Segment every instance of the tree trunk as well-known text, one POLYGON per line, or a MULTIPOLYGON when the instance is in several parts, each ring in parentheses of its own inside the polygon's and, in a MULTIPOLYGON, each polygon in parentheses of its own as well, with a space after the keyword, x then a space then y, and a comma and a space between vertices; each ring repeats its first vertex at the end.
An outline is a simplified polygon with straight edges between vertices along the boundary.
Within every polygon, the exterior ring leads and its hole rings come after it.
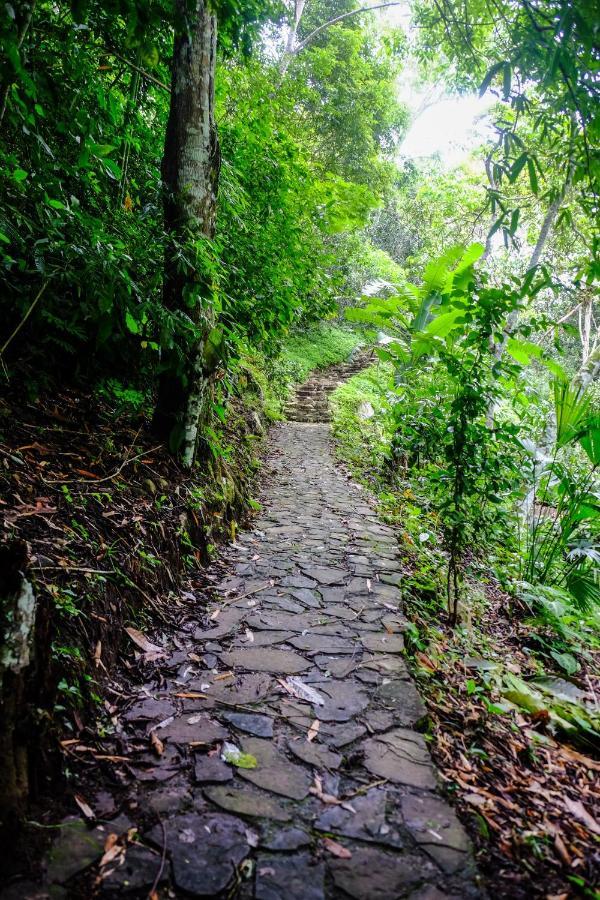
POLYGON ((33 633, 37 608, 37 602, 30 584, 24 576, 27 566, 27 548, 24 542, 14 541, 0 545, 0 833, 4 842, 24 812, 29 792, 29 770, 34 748, 29 744, 26 726, 28 715, 26 684, 32 661, 33 633))
POLYGON ((178 362, 174 356, 165 360, 167 373, 161 379, 154 423, 161 436, 169 436, 172 446, 177 446, 185 466, 190 467, 195 459, 200 424, 210 405, 211 379, 205 368, 204 352, 207 338, 214 324, 210 278, 202 268, 201 254, 195 248, 203 238, 210 240, 214 237, 220 157, 214 113, 214 91, 216 60, 217 20, 206 0, 176 0, 176 18, 170 106, 162 167, 165 225, 170 238, 165 260, 164 303, 167 310, 184 312, 196 326, 196 338, 188 359, 178 362), (184 264, 179 251, 183 244, 192 263, 184 264))

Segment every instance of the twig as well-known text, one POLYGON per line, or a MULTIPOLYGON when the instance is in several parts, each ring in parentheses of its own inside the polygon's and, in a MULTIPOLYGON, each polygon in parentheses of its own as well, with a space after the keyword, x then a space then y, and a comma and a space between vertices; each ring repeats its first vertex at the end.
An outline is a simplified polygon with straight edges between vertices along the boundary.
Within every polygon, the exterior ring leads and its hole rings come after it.
POLYGON ((41 298, 49 283, 48 279, 42 286, 24 316, 0 350, 0 356, 2 356, 11 342, 19 332, 29 318, 35 307, 41 298))
POLYGON ((239 596, 223 601, 221 605, 228 605, 235 602, 238 602, 246 598, 263 591, 269 587, 273 587, 278 583, 274 580, 272 580, 260 587, 252 590, 239 596))
POLYGON ((106 48, 105 46, 106 52, 118 59, 137 72, 146 79, 155 84, 167 92, 171 94, 171 88, 163 82, 123 56, 115 50, 107 46, 106 48))
POLYGON ((161 448, 162 444, 140 453, 133 457, 128 458, 128 454, 132 451, 130 446, 125 459, 117 469, 111 475, 98 479, 57 479, 45 481, 47 485, 58 484, 64 484, 79 483, 97 485, 113 479, 118 476, 123 469, 127 464, 135 461, 161 448))
POLYGON ((148 895, 148 900, 153 900, 157 888, 163 874, 166 859, 167 845, 167 838, 166 827, 161 817, 159 819, 162 831, 163 842, 161 860, 160 866, 148 895))
POLYGON ((35 568, 42 570, 54 570, 68 572, 77 572, 91 574, 113 575, 118 573, 114 570, 102 570, 85 567, 50 565, 39 565, 35 568))

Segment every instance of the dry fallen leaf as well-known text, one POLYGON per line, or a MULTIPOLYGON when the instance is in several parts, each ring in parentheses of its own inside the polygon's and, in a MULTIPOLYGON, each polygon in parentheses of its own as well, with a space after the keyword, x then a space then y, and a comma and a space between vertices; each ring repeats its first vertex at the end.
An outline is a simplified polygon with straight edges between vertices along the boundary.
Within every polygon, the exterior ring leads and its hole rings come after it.
POLYGON ((342 801, 332 795, 323 792, 322 785, 322 779, 319 775, 315 775, 314 784, 308 791, 326 804, 331 805, 342 805, 342 801))
POLYGON ((557 852, 564 864, 570 867, 572 865, 572 861, 568 851, 565 844, 561 837, 557 834, 554 839, 554 845, 557 852))
POLYGON ((315 719, 309 729, 307 736, 307 741, 312 742, 317 735, 320 727, 320 720, 315 719))
POLYGON ((93 811, 83 797, 79 794, 75 794, 74 799, 83 814, 84 818, 90 821, 95 821, 96 817, 93 811))
POLYGON ((143 651, 147 658, 151 661, 166 655, 165 650, 149 641, 147 637, 140 631, 134 628, 128 627, 125 630, 133 642, 143 651))
POLYGON ((583 823, 589 830, 598 835, 600 835, 600 826, 593 816, 588 812, 580 801, 573 801, 566 796, 564 802, 568 811, 583 823))
POLYGON ((352 852, 337 842, 329 838, 323 838, 323 847, 332 855, 340 859, 348 859, 352 858, 352 852))
POLYGON ((158 737, 154 731, 150 731, 150 739, 151 745, 155 753, 159 756, 163 755, 164 749, 164 745, 162 741, 158 737))

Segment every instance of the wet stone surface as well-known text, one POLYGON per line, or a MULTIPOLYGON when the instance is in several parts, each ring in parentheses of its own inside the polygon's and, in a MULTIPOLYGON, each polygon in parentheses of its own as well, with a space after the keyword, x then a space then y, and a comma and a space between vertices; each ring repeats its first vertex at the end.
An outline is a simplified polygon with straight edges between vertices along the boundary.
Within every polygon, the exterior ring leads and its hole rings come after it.
POLYGON ((94 896, 146 897, 156 878, 159 897, 207 897, 267 900, 393 900, 397 898, 480 897, 468 841, 450 806, 438 795, 434 769, 423 737, 414 729, 427 713, 407 672, 402 652, 401 567, 392 530, 380 522, 363 491, 345 476, 333 459, 328 426, 309 419, 280 425, 272 429, 259 517, 207 574, 214 584, 213 601, 198 603, 197 619, 173 634, 172 660, 157 660, 147 670, 147 684, 136 685, 119 715, 117 753, 129 762, 114 762, 115 814, 125 809, 138 836, 128 845, 111 874, 96 880, 107 836, 119 826, 88 826, 81 821, 61 830, 48 863, 48 880, 69 895, 73 883, 94 885, 94 896), (222 758, 224 741, 239 751, 238 761, 222 758), (342 859, 328 848, 328 839, 346 848, 342 859))

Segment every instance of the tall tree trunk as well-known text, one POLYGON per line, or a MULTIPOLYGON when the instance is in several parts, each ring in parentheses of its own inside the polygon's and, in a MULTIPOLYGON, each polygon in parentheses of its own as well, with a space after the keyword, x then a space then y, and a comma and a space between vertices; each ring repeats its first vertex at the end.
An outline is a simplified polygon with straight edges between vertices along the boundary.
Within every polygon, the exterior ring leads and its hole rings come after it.
POLYGON ((193 321, 198 335, 189 358, 177 366, 174 357, 166 361, 168 371, 161 379, 154 423, 161 436, 169 436, 173 445, 177 445, 184 465, 190 468, 196 455, 200 425, 210 405, 211 393, 211 377, 205 366, 206 340, 214 324, 210 278, 203 270, 199 257, 185 268, 178 250, 185 243, 190 254, 197 240, 214 238, 220 157, 214 112, 214 91, 216 60, 217 20, 206 0, 176 0, 176 18, 170 107, 162 167, 165 225, 171 238, 165 258, 164 303, 168 310, 185 312, 193 321))
POLYGON ((294 4, 293 21, 291 22, 285 49, 280 66, 280 78, 282 81, 296 52, 297 36, 300 23, 304 10, 306 4, 306 0, 294 0, 294 4))

